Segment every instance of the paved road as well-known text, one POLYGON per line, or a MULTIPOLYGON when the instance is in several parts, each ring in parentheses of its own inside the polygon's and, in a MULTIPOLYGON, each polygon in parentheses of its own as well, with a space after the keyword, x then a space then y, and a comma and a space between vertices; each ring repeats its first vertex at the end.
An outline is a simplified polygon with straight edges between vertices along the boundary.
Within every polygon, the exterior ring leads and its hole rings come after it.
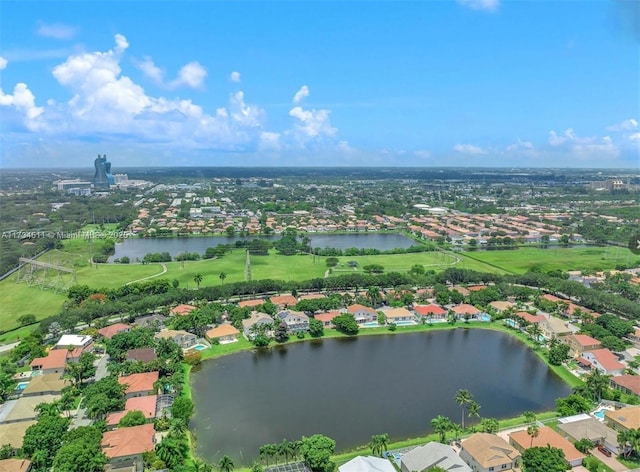
MULTIPOLYGON (((83 398, 80 403, 80 406, 73 417, 72 422, 69 428, 74 429, 83 426, 88 426, 94 422, 86 416, 86 409, 81 407, 84 400, 83 398)), ((107 366, 109 357, 106 353, 98 359, 96 366, 96 370, 95 379, 97 381, 103 378, 108 375, 107 366)))
POLYGON ((0 348, 0 352, 4 352, 9 351, 15 347, 20 343, 18 342, 14 342, 16 343, 13 343, 5 345, 1 345, 0 348))

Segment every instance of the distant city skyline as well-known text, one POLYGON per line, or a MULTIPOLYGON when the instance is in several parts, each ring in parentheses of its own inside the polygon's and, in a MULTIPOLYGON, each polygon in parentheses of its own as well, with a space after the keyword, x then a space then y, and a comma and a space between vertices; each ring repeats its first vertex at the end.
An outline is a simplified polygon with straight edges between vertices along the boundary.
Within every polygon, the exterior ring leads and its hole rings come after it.
POLYGON ((387 1, 266 1, 175 2, 150 0, 134 2, 3 1, 0 27, 0 168, 90 167, 96 155, 106 153, 115 168, 173 166, 326 166, 640 168, 640 0, 522 2, 513 0, 387 1))

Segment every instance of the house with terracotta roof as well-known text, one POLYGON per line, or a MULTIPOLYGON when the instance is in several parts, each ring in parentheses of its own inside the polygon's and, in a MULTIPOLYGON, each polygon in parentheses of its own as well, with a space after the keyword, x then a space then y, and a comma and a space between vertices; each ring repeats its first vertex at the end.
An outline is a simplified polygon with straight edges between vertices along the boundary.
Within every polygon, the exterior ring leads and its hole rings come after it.
POLYGON ((610 386, 615 389, 627 394, 631 395, 640 396, 640 376, 636 375, 621 375, 610 378, 610 386))
POLYGON ((533 315, 527 312, 523 311, 520 311, 516 313, 516 320, 518 316, 519 317, 526 323, 532 324, 536 324, 540 325, 546 318, 545 316, 539 315, 533 315))
POLYGON ((494 301, 489 303, 489 307, 490 306, 495 309, 498 313, 501 313, 511 308, 515 308, 517 306, 513 303, 508 301, 494 301))
POLYGON ((581 465, 585 455, 576 449, 574 445, 554 430, 546 426, 539 427, 537 436, 532 438, 528 433, 526 429, 514 432, 509 435, 509 444, 521 453, 532 447, 545 447, 549 446, 560 449, 564 452, 565 460, 571 467, 581 465))
POLYGON ((310 293, 308 294, 304 294, 299 296, 299 300, 304 300, 321 299, 326 298, 326 295, 321 293, 310 293))
POLYGON ((335 328, 333 321, 334 318, 340 315, 340 311, 329 311, 331 312, 318 313, 314 315, 315 319, 322 322, 324 327, 329 329, 335 328))
POLYGON ((224 344, 238 341, 238 336, 241 332, 232 325, 228 323, 223 323, 214 328, 208 330, 205 335, 208 340, 213 341, 218 340, 222 344, 224 344))
POLYGON ((170 314, 175 315, 181 316, 185 316, 191 313, 191 311, 195 310, 196 308, 195 306, 187 304, 180 304, 170 310, 170 314))
POLYGON ((283 296, 279 296, 271 297, 269 300, 281 310, 283 310, 289 307, 293 306, 297 304, 297 300, 294 296, 290 295, 283 296))
POLYGON ((458 305, 453 306, 451 309, 456 315, 460 319, 468 317, 475 318, 482 312, 472 305, 463 303, 458 305))
POLYGON ((99 328, 98 333, 104 338, 111 339, 114 335, 123 332, 128 332, 132 329, 129 325, 121 323, 117 323, 100 329, 99 328))
POLYGON ((145 425, 123 428, 105 432, 102 439, 101 447, 108 460, 108 464, 115 468, 135 467, 135 470, 144 470, 143 453, 154 450, 155 446, 155 432, 153 424, 145 424, 145 425))
POLYGON ((516 467, 521 459, 521 454, 499 436, 487 433, 475 433, 461 443, 460 458, 476 472, 487 472, 511 470, 516 467))
POLYGON ((604 348, 583 353, 582 358, 590 362, 592 369, 597 369, 605 375, 622 375, 625 370, 625 366, 617 360, 619 359, 608 349, 604 348))
POLYGON ((11 458, 7 458, 9 459, 0 460, 0 472, 28 472, 33 469, 31 469, 31 461, 27 459, 11 458))
POLYGON ((415 315, 405 308, 403 307, 399 307, 397 308, 387 309, 383 311, 386 319, 387 323, 400 323, 415 322, 415 315))
POLYGON ((159 372, 155 371, 154 372, 136 373, 121 377, 118 378, 118 382, 122 385, 126 385, 125 395, 127 399, 137 397, 158 394, 153 384, 159 380, 159 372))
POLYGON ((541 298, 547 301, 555 303, 561 302, 565 301, 564 300, 560 298, 550 294, 545 294, 541 296, 541 298))
POLYGON ((446 319, 447 312, 444 308, 439 305, 435 304, 431 304, 427 305, 415 305, 413 308, 414 312, 420 317, 430 320, 442 320, 446 319))
POLYGON ((283 310, 276 315, 277 320, 286 324, 289 331, 292 332, 301 332, 308 331, 309 327, 309 317, 305 313, 291 310, 283 310))
POLYGON ((125 361, 138 361, 144 363, 148 363, 153 361, 157 358, 157 354, 154 347, 148 347, 144 348, 137 348, 128 350, 126 354, 125 361))
POLYGON ((361 324, 369 322, 377 321, 378 315, 377 311, 375 309, 358 304, 354 304, 347 307, 347 312, 353 315, 356 323, 361 324))
POLYGON ((462 295, 465 297, 467 297, 469 296, 471 292, 465 287, 458 285, 457 285, 450 288, 449 291, 457 291, 462 295))
POLYGON ((605 423, 616 432, 623 431, 640 429, 640 406, 628 406, 630 407, 625 407, 618 410, 605 410, 605 423))
POLYGON ((577 357, 582 356, 584 352, 591 351, 602 348, 601 342, 594 338, 590 336, 582 334, 577 334, 573 335, 565 336, 564 340, 568 345, 570 349, 570 355, 577 357))
POLYGON ((262 299, 254 299, 250 300, 246 300, 238 302, 238 306, 241 308, 248 307, 253 307, 261 305, 265 303, 266 302, 262 299))
POLYGON ((66 350, 58 349, 49 351, 48 355, 44 357, 36 358, 30 363, 31 370, 36 371, 40 371, 44 374, 57 374, 61 375, 64 374, 69 352, 66 350))
POLYGON ((147 421, 154 419, 157 415, 157 411, 158 395, 146 395, 148 396, 134 397, 126 400, 125 407, 123 411, 114 412, 109 414, 106 419, 106 423, 109 428, 115 428, 123 417, 128 413, 132 411, 139 411, 143 413, 147 421))

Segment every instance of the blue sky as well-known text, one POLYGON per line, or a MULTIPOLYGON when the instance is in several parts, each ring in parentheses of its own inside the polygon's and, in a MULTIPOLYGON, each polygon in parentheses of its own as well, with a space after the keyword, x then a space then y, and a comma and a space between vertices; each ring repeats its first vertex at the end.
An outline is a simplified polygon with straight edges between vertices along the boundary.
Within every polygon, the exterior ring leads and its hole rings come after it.
POLYGON ((114 167, 171 165, 308 166, 395 166, 640 167, 640 0, 530 1, 511 0, 355 1, 140 1, 80 2, 2 0, 0 22, 0 167, 91 166, 96 154, 107 154, 114 167))

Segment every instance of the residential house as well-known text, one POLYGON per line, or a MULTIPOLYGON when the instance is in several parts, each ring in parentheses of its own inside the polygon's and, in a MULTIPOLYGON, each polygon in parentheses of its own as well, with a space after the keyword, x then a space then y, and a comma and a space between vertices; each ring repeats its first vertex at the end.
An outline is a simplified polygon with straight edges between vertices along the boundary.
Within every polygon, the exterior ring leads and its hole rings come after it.
POLYGON ((69 352, 66 350, 58 349, 60 350, 51 350, 46 357, 34 358, 30 365, 32 371, 40 371, 44 374, 57 374, 62 375, 64 374, 69 352))
POLYGON ((293 306, 297 304, 297 300, 294 296, 290 295, 283 296, 279 296, 271 297, 269 300, 281 310, 284 310, 289 307, 293 306))
POLYGON ((216 327, 211 329, 206 332, 206 338, 212 341, 218 340, 222 344, 236 342, 240 333, 241 332, 232 325, 228 323, 223 323, 216 327))
POLYGON ((125 361, 138 361, 144 363, 148 363, 153 361, 157 359, 157 354, 154 348, 149 347, 145 348, 137 348, 128 350, 126 354, 125 361))
POLYGON ((591 369, 595 368, 605 375, 621 375, 625 372, 625 367, 609 349, 598 349, 592 351, 584 352, 582 357, 591 363, 591 369))
POLYGON ((460 458, 475 472, 487 472, 511 470, 518 464, 521 458, 521 454, 500 437, 489 433, 475 433, 461 443, 460 458))
POLYGON ((147 421, 154 419, 157 415, 158 395, 148 395, 146 396, 129 398, 126 402, 125 407, 123 411, 114 412, 108 415, 106 419, 106 423, 109 428, 113 428, 117 426, 121 419, 128 413, 134 411, 139 411, 143 413, 147 421))
POLYGON ((618 454, 618 448, 617 433, 602 422, 592 417, 564 423, 559 423, 557 427, 560 434, 564 437, 574 442, 584 439, 590 440, 594 446, 603 445, 613 453, 618 454))
POLYGON ((31 461, 27 459, 11 458, 7 458, 9 459, 0 460, 0 472, 28 472, 33 469, 31 469, 31 461))
POLYGON ((577 357, 582 356, 584 352, 589 351, 597 350, 602 348, 601 342, 594 338, 590 336, 582 334, 577 334, 573 335, 565 336, 564 340, 568 345, 570 349, 570 355, 577 357))
POLYGON ((339 467, 339 472, 395 472, 395 469, 389 460, 378 457, 370 456, 358 456, 339 467))
POLYGON ((385 310, 384 313, 387 323, 400 323, 415 322, 415 315, 405 308, 403 307, 399 307, 385 310))
POLYGON ((435 442, 431 442, 421 446, 417 447, 406 453, 402 456, 401 463, 401 472, 411 472, 429 470, 437 465, 448 472, 472 472, 472 469, 465 463, 451 446, 435 442))
POLYGON ((164 329, 167 317, 163 315, 159 314, 153 314, 145 316, 136 318, 133 323, 136 327, 140 327, 151 328, 157 330, 164 329))
POLYGON ((172 315, 185 316, 189 314, 198 307, 195 307, 195 306, 187 304, 180 304, 170 310, 170 314, 172 315))
POLYGON ((262 299, 253 299, 251 300, 247 300, 238 302, 238 306, 241 308, 247 307, 251 307, 252 308, 263 304, 266 302, 262 299))
POLYGON ((264 313, 257 312, 253 311, 248 319, 242 319, 243 332, 244 336, 248 339, 252 339, 256 330, 261 326, 268 326, 273 325, 274 321, 272 317, 264 313))
POLYGON ((416 313, 419 317, 424 318, 430 320, 446 320, 447 311, 439 305, 435 304, 430 304, 428 305, 415 305, 413 308, 416 313))
POLYGON ((9 445, 16 451, 22 449, 24 436, 28 427, 37 423, 35 420, 30 420, 26 421, 9 423, 0 422, 0 445, 9 445))
POLYGON ((545 447, 549 446, 560 449, 564 452, 565 461, 572 467, 581 465, 585 455, 576 449, 574 445, 560 434, 546 426, 541 426, 538 431, 538 435, 532 438, 528 433, 526 429, 514 432, 509 435, 509 444, 521 453, 532 447, 545 447))
POLYGON ((315 319, 322 322, 325 328, 335 328, 333 321, 334 318, 340 315, 340 311, 329 311, 331 312, 319 313, 314 315, 315 319))
POLYGON ((128 332, 132 330, 131 326, 126 324, 121 323, 118 323, 99 329, 98 332, 103 338, 111 339, 114 335, 123 332, 128 332))
POLYGON ((164 329, 159 332, 155 334, 154 339, 170 339, 177 343, 180 347, 184 350, 188 349, 197 344, 198 337, 193 334, 183 330, 176 330, 164 329))
POLYGON ((284 310, 277 314, 277 319, 280 321, 285 323, 287 327, 290 332, 301 332, 308 331, 309 327, 309 317, 305 313, 296 311, 288 310, 284 310))
POLYGON ((60 374, 54 374, 46 374, 34 376, 22 392, 23 397, 33 396, 54 395, 60 395, 63 388, 72 385, 70 381, 62 378, 60 374))
POLYGON ((533 315, 524 311, 520 311, 515 314, 516 319, 520 318, 526 323, 530 325, 536 324, 541 327, 541 323, 545 321, 547 317, 540 315, 533 315))
POLYGON ((56 350, 69 350, 70 346, 73 346, 74 348, 78 348, 83 352, 91 351, 93 346, 93 338, 88 335, 82 335, 64 334, 56 344, 53 349, 56 350))
POLYGON ((559 338, 573 334, 579 328, 572 329, 570 323, 566 321, 553 316, 545 317, 545 319, 539 324, 543 332, 543 336, 548 339, 559 338))
POLYGON ((610 386, 615 389, 627 394, 631 395, 640 396, 640 376, 636 375, 621 375, 610 378, 610 386))
POLYGON ((628 406, 630 407, 625 407, 618 410, 605 410, 605 424, 617 432, 631 430, 635 430, 640 428, 640 406, 628 406))
POLYGON ((321 293, 310 293, 308 294, 304 294, 299 296, 299 300, 304 300, 321 299, 326 298, 326 295, 321 293))
POLYGON ((467 297, 469 296, 471 292, 465 287, 458 285, 452 287, 449 289, 452 293, 452 291, 456 291, 458 292, 465 297, 467 297))
POLYGON ((481 312, 477 308, 472 305, 463 303, 458 305, 453 306, 451 309, 454 312, 458 319, 477 318, 481 312))
POLYGON ((43 395, 23 397, 11 403, 8 402, 4 404, 2 414, 3 412, 2 423, 12 423, 30 421, 36 420, 38 415, 35 410, 37 405, 43 403, 52 403, 60 399, 60 395, 43 394, 43 395))
POLYGON ((355 320, 359 324, 376 321, 377 323, 378 314, 375 309, 358 304, 354 304, 347 307, 347 311, 354 316, 355 320))
POLYGON ((154 372, 136 373, 121 377, 118 378, 118 382, 122 385, 126 385, 125 395, 127 399, 137 397, 157 394, 156 388, 154 386, 155 382, 157 382, 159 378, 159 372, 155 371, 154 372))
POLYGON ((509 309, 514 308, 514 310, 516 306, 514 303, 507 301, 494 301, 489 303, 489 306, 493 307, 498 313, 501 313, 509 309))
POLYGON ((145 424, 139 426, 120 428, 112 431, 108 431, 103 434, 101 445, 102 449, 108 460, 108 464, 114 468, 135 467, 133 471, 140 471, 144 470, 143 453, 154 450, 155 446, 155 432, 153 424, 145 424))

